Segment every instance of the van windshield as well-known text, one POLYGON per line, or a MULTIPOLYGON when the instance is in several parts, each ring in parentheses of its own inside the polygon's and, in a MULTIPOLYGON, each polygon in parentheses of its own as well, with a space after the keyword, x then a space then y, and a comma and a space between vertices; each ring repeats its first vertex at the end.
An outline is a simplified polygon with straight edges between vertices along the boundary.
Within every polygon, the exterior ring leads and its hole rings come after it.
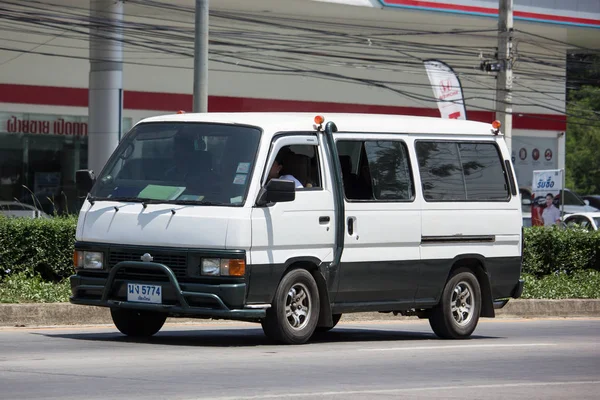
POLYGON ((202 123, 145 123, 137 125, 125 137, 114 152, 90 193, 94 200, 140 201, 163 203, 239 206, 244 204, 261 134, 260 129, 246 126, 202 123))

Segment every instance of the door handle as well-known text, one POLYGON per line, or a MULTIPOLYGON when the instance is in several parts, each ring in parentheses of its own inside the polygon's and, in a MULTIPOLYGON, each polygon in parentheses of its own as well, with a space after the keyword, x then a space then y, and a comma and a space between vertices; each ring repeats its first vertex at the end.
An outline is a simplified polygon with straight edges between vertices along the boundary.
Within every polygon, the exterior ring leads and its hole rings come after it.
POLYGON ((330 217, 328 216, 323 216, 319 217, 319 223, 322 224, 326 224, 330 222, 330 217))
POLYGON ((353 235, 353 229, 354 231, 353 222, 353 218, 348 218, 347 223, 348 234, 351 236, 353 235))

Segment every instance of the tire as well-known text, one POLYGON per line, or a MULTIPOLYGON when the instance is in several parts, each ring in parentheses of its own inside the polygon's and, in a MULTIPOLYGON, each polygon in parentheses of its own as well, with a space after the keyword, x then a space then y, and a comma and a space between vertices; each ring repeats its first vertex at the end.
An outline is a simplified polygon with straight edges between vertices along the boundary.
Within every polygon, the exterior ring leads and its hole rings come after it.
POLYGON ((143 311, 127 309, 111 308, 111 316, 115 325, 120 332, 128 336, 135 337, 149 337, 155 334, 161 329, 165 322, 167 317, 167 313, 162 313, 147 311, 143 311))
POLYGON ((462 268, 455 271, 446 283, 439 304, 433 308, 429 318, 430 325, 436 335, 441 338, 446 339, 464 339, 469 337, 475 329, 479 319, 481 307, 481 291, 479 283, 477 279, 470 270, 462 268))
POLYGON ((286 344, 302 344, 307 342, 314 332, 319 318, 320 302, 317 285, 312 275, 304 269, 294 269, 283 277, 277 289, 271 307, 267 311, 266 317, 261 323, 265 335, 274 341, 286 344))
POLYGON ((332 316, 333 322, 333 326, 329 327, 317 327, 315 330, 315 332, 322 333, 327 332, 334 328, 340 320, 342 316, 342 314, 333 314, 332 316))

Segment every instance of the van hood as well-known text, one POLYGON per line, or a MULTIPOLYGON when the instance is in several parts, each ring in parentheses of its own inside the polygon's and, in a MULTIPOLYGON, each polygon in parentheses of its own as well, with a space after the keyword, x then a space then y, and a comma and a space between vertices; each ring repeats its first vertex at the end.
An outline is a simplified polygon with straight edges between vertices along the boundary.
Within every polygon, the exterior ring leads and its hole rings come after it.
POLYGON ((141 203, 109 201, 98 201, 91 205, 87 200, 81 210, 76 237, 77 241, 134 245, 160 246, 185 248, 242 249, 249 249, 251 238, 250 209, 231 207, 199 206, 166 204, 148 204, 145 209, 141 203))

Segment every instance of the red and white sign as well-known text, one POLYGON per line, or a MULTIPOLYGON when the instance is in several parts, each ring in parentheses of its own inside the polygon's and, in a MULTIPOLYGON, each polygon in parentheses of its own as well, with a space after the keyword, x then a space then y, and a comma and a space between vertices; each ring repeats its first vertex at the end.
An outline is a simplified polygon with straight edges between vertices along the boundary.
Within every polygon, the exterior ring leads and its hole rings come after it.
POLYGON ((440 113, 442 118, 453 119, 466 119, 466 108, 465 110, 462 88, 459 79, 451 68, 443 62, 436 60, 426 60, 424 63, 440 113))
POLYGON ((49 135, 76 136, 88 136, 88 126, 87 121, 82 121, 85 117, 38 116, 29 116, 26 114, 20 114, 0 113, 0 132, 13 133, 49 135))

